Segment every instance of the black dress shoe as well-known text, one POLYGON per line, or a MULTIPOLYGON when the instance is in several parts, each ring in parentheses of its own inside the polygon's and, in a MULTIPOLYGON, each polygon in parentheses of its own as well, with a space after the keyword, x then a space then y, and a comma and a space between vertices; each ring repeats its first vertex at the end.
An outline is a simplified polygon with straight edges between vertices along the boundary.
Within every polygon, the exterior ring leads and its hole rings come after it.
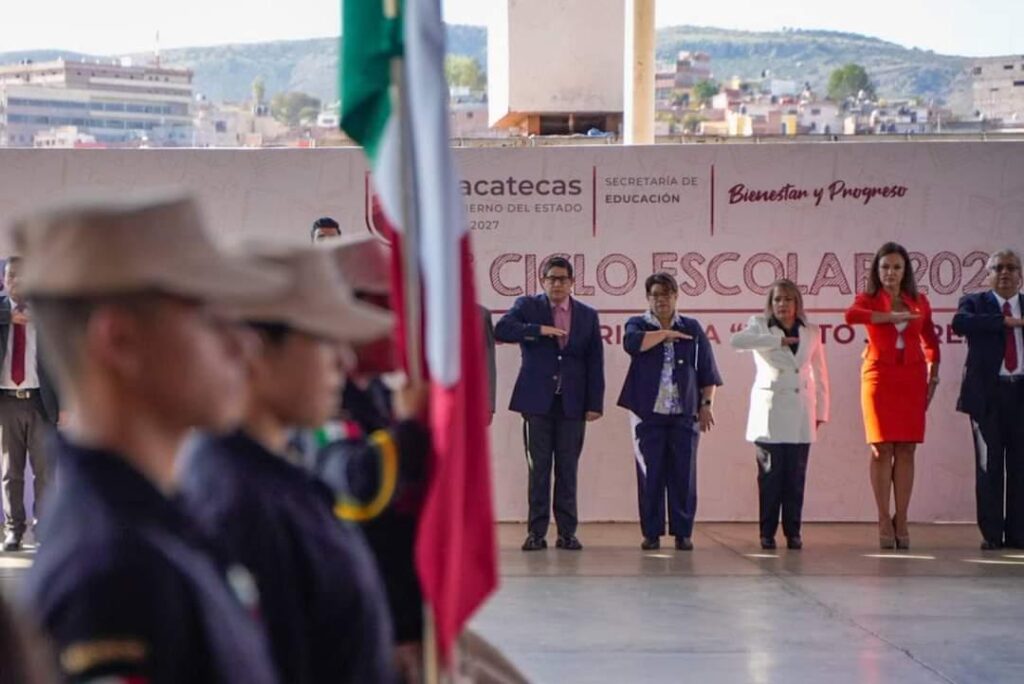
POLYGON ((660 548, 660 538, 643 538, 641 545, 641 550, 656 550, 660 548))
POLYGON ((799 536, 787 537, 787 548, 791 550, 801 550, 803 546, 802 542, 802 538, 799 536))
POLYGON ((675 542, 675 548, 678 550, 690 551, 693 550, 693 544, 690 537, 676 537, 675 542))
POLYGON ((980 545, 980 549, 983 551, 987 551, 998 550, 1003 547, 1002 543, 988 540, 984 540, 980 545))
POLYGON ((572 535, 568 536, 563 536, 559 535, 556 541, 556 548, 575 551, 582 550, 583 546, 576 537, 572 535))
POLYGON ((770 537, 761 537, 760 541, 761 549, 764 550, 775 550, 777 547, 775 539, 770 537))
POLYGON ((547 549, 547 543, 544 538, 533 534, 529 534, 521 547, 523 551, 532 551, 547 549))
POLYGON ((20 551, 22 544, 22 536, 9 531, 4 538, 2 550, 6 552, 20 551))

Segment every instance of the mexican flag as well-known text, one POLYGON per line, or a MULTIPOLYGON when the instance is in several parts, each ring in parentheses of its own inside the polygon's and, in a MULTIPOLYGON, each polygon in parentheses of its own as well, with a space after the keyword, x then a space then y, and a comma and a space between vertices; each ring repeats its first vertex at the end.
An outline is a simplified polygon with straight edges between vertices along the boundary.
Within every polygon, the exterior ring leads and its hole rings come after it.
POLYGON ((399 336, 422 334, 430 390, 429 419, 433 449, 428 488, 417 535, 416 564, 425 600, 432 608, 442 662, 448 663, 454 641, 470 616, 497 586, 497 567, 487 432, 489 405, 479 310, 475 299, 468 232, 449 143, 447 86, 444 75, 444 31, 439 0, 344 0, 341 72, 341 126, 367 153, 382 214, 394 230, 395 265, 392 287, 399 323, 399 336), (418 236, 416 241, 423 296, 423 330, 407 329, 401 251, 404 243, 403 206, 407 207, 418 236))

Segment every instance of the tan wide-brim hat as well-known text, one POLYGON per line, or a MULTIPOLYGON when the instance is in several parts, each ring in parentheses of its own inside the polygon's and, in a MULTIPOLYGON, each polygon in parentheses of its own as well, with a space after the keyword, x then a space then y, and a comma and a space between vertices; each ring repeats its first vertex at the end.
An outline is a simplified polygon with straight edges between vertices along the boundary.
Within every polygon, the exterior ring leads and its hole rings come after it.
POLYGON ((382 309, 365 304, 356 299, 351 288, 340 275, 332 253, 315 245, 300 247, 250 243, 239 246, 237 250, 273 267, 286 271, 291 279, 290 285, 282 294, 257 301, 248 301, 230 308, 230 314, 244 321, 282 324, 301 332, 336 341, 359 344, 372 341, 391 334, 394 326, 393 316, 382 309))
POLYGON ((390 293, 391 247, 372 235, 358 234, 328 239, 317 243, 317 248, 329 251, 333 256, 344 279, 355 292, 384 295, 390 293))
POLYGON ((100 296, 152 291, 212 302, 242 300, 269 296, 287 287, 286 275, 243 255, 232 255, 217 246, 204 229, 196 200, 180 191, 149 192, 128 197, 101 197, 67 202, 23 217, 11 226, 11 238, 16 252, 24 258, 19 284, 26 297, 67 297, 100 296))

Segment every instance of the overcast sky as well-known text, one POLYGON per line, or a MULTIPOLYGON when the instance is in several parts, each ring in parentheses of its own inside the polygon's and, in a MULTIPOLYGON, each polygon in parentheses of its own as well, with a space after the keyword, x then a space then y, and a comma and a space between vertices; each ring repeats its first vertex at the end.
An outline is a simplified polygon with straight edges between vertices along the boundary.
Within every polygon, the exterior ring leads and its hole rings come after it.
MULTIPOLYGON (((159 2, 141 0, 49 0, 40 4, 6 1, 0 17, 0 51, 57 48, 99 54, 111 54, 152 50, 159 30, 162 48, 331 36, 338 34, 340 7, 339 0, 250 0, 240 3, 212 0, 178 0, 159 2)), ((739 3, 686 0, 657 0, 659 26, 686 24, 750 30, 776 30, 786 27, 849 31, 874 36, 906 46, 968 56, 1024 54, 1024 0, 859 0, 851 2, 810 2, 803 0, 739 3)), ((447 22, 486 25, 490 11, 506 0, 443 0, 447 22)), ((517 0, 537 3, 539 7, 558 0, 517 0)))

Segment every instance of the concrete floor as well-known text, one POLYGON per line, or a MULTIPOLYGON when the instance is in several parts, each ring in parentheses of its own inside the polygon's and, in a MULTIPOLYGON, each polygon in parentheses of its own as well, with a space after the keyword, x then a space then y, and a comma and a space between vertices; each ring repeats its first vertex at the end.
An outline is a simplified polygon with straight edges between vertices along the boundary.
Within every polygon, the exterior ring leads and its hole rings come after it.
MULTIPOLYGON (((504 651, 535 683, 548 684, 695 682, 805 683, 973 683, 1024 682, 1024 551, 979 552, 976 528, 968 525, 913 525, 911 552, 879 552, 874 525, 805 525, 803 552, 761 552, 755 525, 698 523, 693 552, 676 552, 665 537, 666 550, 642 553, 636 524, 584 524, 579 535, 586 548, 581 552, 558 551, 520 552, 523 525, 500 525, 502 588, 474 620, 472 626, 504 651)), ((31 554, 0 554, 0 589, 10 592, 31 561, 31 554)))
POLYGON ((579 535, 586 548, 577 553, 556 550, 528 553, 519 552, 523 526, 501 526, 502 588, 474 621, 474 627, 505 651, 536 683, 675 682, 829 683, 1024 682, 1024 551, 979 552, 976 528, 967 525, 913 526, 911 552, 879 552, 874 525, 806 525, 803 552, 761 552, 755 524, 697 524, 694 552, 675 552, 668 537, 662 540, 671 550, 641 552, 637 525, 584 525, 579 535))

